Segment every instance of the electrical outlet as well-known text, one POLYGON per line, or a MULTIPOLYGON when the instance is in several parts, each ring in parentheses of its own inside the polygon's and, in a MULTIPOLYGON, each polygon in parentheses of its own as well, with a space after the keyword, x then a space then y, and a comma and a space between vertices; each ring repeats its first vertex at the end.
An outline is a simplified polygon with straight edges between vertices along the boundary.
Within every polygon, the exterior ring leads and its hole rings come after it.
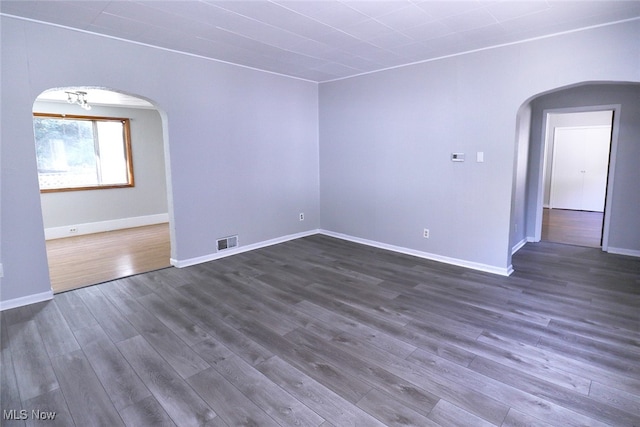
POLYGON ((425 228, 423 232, 423 237, 427 239, 430 237, 430 233, 429 229, 427 229, 425 228))
POLYGON ((69 233, 77 233, 78 231, 77 227, 74 226, 69 228, 69 233))
POLYGON ((299 221, 304 221, 304 213, 300 213, 299 216, 299 221))

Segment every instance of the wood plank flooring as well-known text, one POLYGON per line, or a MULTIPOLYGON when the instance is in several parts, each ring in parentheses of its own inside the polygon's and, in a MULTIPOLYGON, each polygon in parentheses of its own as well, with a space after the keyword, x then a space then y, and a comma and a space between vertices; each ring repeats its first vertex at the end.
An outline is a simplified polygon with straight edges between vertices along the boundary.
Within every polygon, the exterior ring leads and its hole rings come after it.
POLYGON ((591 247, 601 247, 601 239, 603 223, 603 212, 595 212, 545 208, 543 211, 542 240, 552 242, 568 244, 591 247))
POLYGON ((169 224, 160 224, 51 240, 46 242, 51 281, 54 293, 65 291, 137 274, 170 267, 170 249, 169 224))
POLYGON ((31 411, 56 411, 55 419, 46 425, 77 426, 386 426, 640 426, 640 259, 604 253, 597 249, 547 243, 528 244, 514 256, 515 273, 510 277, 495 276, 317 235, 183 269, 169 268, 59 294, 52 301, 6 311, 1 313, 1 406, 4 426, 40 425, 31 411), (7 419, 25 409, 26 420, 7 419))

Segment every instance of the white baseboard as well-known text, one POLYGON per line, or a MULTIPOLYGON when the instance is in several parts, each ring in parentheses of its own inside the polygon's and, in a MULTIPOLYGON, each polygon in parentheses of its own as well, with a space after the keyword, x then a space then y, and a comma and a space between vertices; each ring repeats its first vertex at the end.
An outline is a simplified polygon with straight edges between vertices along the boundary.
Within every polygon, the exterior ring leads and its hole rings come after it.
POLYGON ((171 264, 177 268, 181 268, 206 262, 257 249, 316 234, 321 234, 336 238, 405 254, 436 261, 468 268, 476 270, 504 276, 508 276, 514 272, 512 266, 504 268, 452 258, 382 243, 321 229, 316 229, 305 232, 289 235, 253 244, 202 256, 183 260, 171 259, 171 264))
POLYGON ((611 247, 609 246, 607 250, 608 253, 636 257, 640 257, 640 250, 635 250, 620 248, 611 247))
POLYGON ((326 230, 319 230, 320 234, 370 246, 418 257, 444 263, 504 276, 509 276, 514 272, 513 267, 509 266, 505 268, 454 258, 439 255, 398 246, 383 243, 366 239, 359 238, 326 230))
POLYGON ((53 299, 53 291, 49 289, 49 291, 37 294, 30 295, 5 301, 0 301, 0 311, 11 309, 36 303, 53 299))
MULTIPOLYGON (((509 277, 514 271, 511 265, 504 268, 439 255, 355 237, 322 229, 316 229, 284 236, 256 243, 198 257, 183 260, 171 259, 171 264, 178 268, 182 268, 261 248, 313 235, 320 234, 357 243, 431 260, 476 270, 509 277)), ((6 301, 0 301, 0 311, 53 299, 53 290, 6 301)), ((609 252, 640 257, 640 251, 631 251, 613 248, 609 248, 609 252)), ((125 229, 141 225, 129 225, 125 229)), ((0 264, 0 275, 2 272, 2 264, 0 264)))
POLYGON ((48 240, 87 234, 90 234, 129 228, 165 223, 169 221, 168 213, 159 214, 126 218, 105 221, 71 225, 59 227, 45 228, 45 239, 48 240), (69 232, 72 227, 77 230, 74 232, 69 232))
POLYGON ((529 239, 525 237, 524 239, 523 239, 515 245, 513 246, 512 251, 512 255, 516 253, 519 250, 528 242, 529 242, 529 239))
POLYGON ((174 267, 181 268, 231 256, 237 254, 258 249, 312 235, 320 233, 318 229, 284 236, 244 246, 240 246, 230 249, 198 257, 183 260, 171 259, 170 262, 174 267))

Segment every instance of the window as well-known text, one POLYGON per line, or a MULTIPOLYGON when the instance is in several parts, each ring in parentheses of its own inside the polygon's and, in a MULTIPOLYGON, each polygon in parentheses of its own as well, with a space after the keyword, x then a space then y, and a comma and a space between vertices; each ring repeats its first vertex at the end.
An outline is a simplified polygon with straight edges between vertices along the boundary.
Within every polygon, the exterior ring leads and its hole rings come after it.
POLYGON ((129 119, 119 118, 96 117, 34 113, 34 127, 38 175, 41 192, 72 191, 105 188, 134 187, 130 139, 129 119))

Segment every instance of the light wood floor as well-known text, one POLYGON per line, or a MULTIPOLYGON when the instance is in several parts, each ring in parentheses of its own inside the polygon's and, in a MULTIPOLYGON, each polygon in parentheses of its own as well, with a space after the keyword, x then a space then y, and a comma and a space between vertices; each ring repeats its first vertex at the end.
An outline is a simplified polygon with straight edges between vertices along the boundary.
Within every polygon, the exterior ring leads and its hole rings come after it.
MULTIPOLYGON (((197 426, 466 426, 640 426, 640 259, 605 253, 597 249, 546 243, 527 244, 513 257, 515 272, 510 278, 487 274, 317 235, 183 269, 169 268, 56 295, 53 301, 1 312, 1 409, 56 411, 57 426, 197 426)), ((5 420, 2 426, 25 425, 5 420)))
POLYGON ((601 238, 603 222, 603 212, 596 212, 556 209, 545 209, 543 211, 542 240, 546 241, 590 247, 601 247, 601 238))
POLYGON ((51 240, 46 242, 50 274, 53 289, 56 293, 163 268, 170 266, 170 241, 168 223, 120 230, 51 240))

